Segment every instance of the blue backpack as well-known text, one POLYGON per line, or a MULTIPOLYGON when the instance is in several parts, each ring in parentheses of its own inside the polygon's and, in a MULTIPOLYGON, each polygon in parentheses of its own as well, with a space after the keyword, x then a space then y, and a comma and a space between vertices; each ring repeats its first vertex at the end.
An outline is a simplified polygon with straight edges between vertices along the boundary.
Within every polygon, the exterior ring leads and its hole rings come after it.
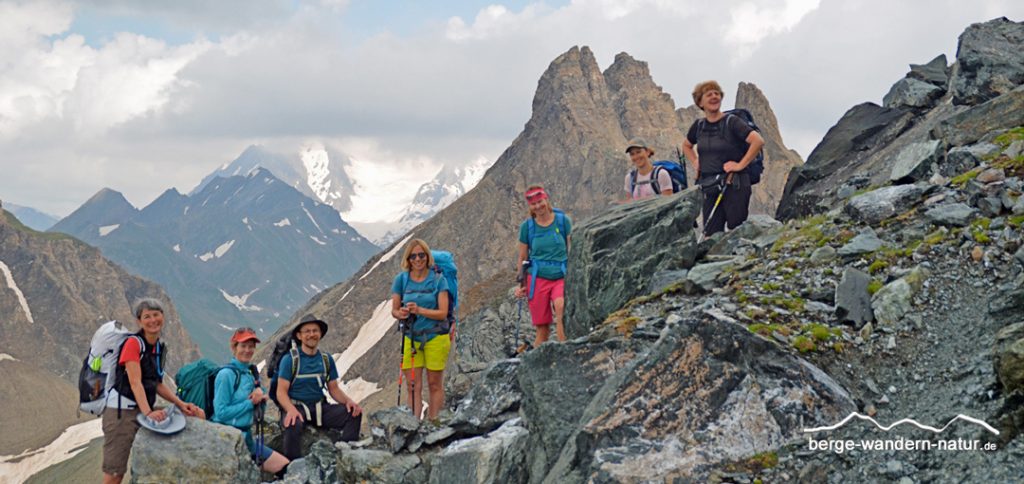
MULTIPOLYGON (((434 265, 431 269, 435 275, 435 281, 439 281, 439 278, 444 277, 448 286, 449 300, 447 316, 444 321, 440 322, 431 330, 426 332, 432 334, 448 334, 452 331, 456 324, 457 320, 455 315, 458 305, 458 286, 457 267, 455 263, 453 255, 447 251, 435 250, 430 250, 434 260, 434 265)), ((401 272, 401 284, 402 292, 404 295, 409 276, 408 271, 401 272)))
MULTIPOLYGON (((762 149, 751 162, 744 171, 748 174, 752 185, 759 183, 764 169, 764 153, 762 149)), ((761 130, 756 124, 751 113, 747 110, 742 108, 737 108, 723 112, 727 118, 730 115, 734 115, 743 121, 753 130, 761 134, 761 130)), ((698 120, 699 126, 699 130, 702 131, 704 127, 705 119, 698 120)), ((728 138, 732 137, 732 130, 723 130, 728 138)), ((739 140, 738 142, 749 148, 749 144, 744 140, 739 140)))
MULTIPOLYGON (((651 175, 650 184, 653 190, 656 194, 660 195, 662 191, 658 182, 658 178, 659 170, 667 170, 671 178, 673 193, 678 193, 688 187, 686 171, 681 164, 667 160, 653 162, 654 169, 651 175)), ((637 169, 633 169, 630 173, 630 194, 635 190, 638 173, 637 169)))
MULTIPOLYGON (((566 261, 553 261, 530 258, 531 281, 528 299, 533 299, 535 285, 540 266, 559 266, 564 274, 568 273, 566 261)), ((554 223, 557 232, 562 238, 568 248, 566 215, 562 210, 555 208, 553 210, 555 217, 554 223)), ((530 217, 527 221, 528 237, 527 241, 528 253, 532 249, 533 241, 536 237, 537 225, 533 217, 530 217)))

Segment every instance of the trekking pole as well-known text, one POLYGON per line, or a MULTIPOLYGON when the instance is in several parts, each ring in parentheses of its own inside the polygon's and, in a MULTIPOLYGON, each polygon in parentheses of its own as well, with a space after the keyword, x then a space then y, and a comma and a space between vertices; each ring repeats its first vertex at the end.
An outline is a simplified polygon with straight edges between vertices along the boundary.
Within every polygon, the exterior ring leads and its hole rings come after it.
POLYGON ((257 425, 256 452, 256 467, 259 468, 262 466, 262 457, 264 442, 264 435, 263 426, 266 402, 262 402, 259 406, 257 406, 254 412, 256 417, 257 425))
POLYGON ((399 363, 398 386, 398 394, 396 407, 401 405, 401 397, 403 378, 403 370, 402 365, 404 358, 404 350, 405 320, 399 320, 399 325, 398 329, 400 333, 400 358, 399 363))
POLYGON ((723 198, 725 191, 730 184, 734 173, 729 173, 720 188, 719 193, 717 196, 715 203, 709 215, 705 221, 700 238, 698 240, 698 245, 707 238, 707 233, 708 227, 716 212, 723 198))

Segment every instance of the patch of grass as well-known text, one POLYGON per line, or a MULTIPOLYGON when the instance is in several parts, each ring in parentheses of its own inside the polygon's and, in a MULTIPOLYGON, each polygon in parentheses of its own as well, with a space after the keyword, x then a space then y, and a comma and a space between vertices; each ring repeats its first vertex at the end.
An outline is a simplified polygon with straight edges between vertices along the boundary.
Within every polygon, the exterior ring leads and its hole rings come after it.
POLYGON ((1020 126, 1009 130, 1005 133, 998 136, 994 139, 994 143, 1004 149, 1014 142, 1014 141, 1024 139, 1024 126, 1020 126))
POLYGON ((867 271, 871 274, 876 274, 884 270, 889 267, 889 262, 881 259, 877 259, 871 263, 867 271))
POLYGON ((756 323, 748 326, 748 330, 753 333, 755 333, 765 337, 770 337, 772 333, 776 331, 778 325, 760 323, 756 323))
POLYGON ((987 233, 988 228, 990 227, 991 221, 990 219, 983 217, 972 221, 968 229, 970 232, 972 238, 977 242, 983 244, 988 244, 991 240, 987 233))
POLYGON ((802 335, 793 338, 791 343, 793 347, 801 353, 806 353, 815 351, 817 348, 815 343, 809 337, 802 335))
POLYGON ((969 181, 975 179, 982 170, 979 168, 975 168, 958 176, 953 177, 950 181, 951 184, 961 189, 963 189, 969 181))
POLYGON ((1024 214, 1012 216, 1007 219, 1007 224, 1015 228, 1018 228, 1024 225, 1024 214))
POLYGON ((781 286, 777 283, 771 282, 766 282, 761 285, 761 290, 764 292, 774 292, 779 290, 781 286))
POLYGON ((867 283, 867 294, 874 296, 874 293, 878 293, 882 289, 883 285, 882 281, 878 279, 871 279, 871 281, 867 283))
POLYGON ((616 331, 625 336, 629 337, 635 329, 637 325, 642 321, 639 317, 631 316, 626 318, 622 319, 615 323, 615 327, 616 331))
POLYGON ((790 245, 800 245, 799 243, 806 241, 815 246, 820 246, 827 242, 827 237, 821 227, 827 220, 827 215, 817 215, 795 222, 792 229, 786 232, 772 245, 771 252, 776 253, 790 245))

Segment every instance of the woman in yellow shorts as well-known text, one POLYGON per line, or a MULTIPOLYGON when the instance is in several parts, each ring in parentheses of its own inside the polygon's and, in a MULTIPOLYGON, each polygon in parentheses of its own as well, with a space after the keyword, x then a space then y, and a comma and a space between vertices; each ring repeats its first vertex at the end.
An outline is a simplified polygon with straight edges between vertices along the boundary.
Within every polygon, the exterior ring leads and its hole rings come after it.
POLYGON ((450 349, 450 337, 440 329, 447 318, 449 301, 449 289, 445 277, 439 272, 433 271, 434 259, 428 246, 423 240, 413 239, 406 246, 401 264, 403 271, 395 277, 392 287, 392 316, 405 323, 402 367, 411 397, 413 414, 422 418, 422 387, 423 367, 427 369, 428 398, 428 418, 435 419, 444 405, 443 373, 450 349))

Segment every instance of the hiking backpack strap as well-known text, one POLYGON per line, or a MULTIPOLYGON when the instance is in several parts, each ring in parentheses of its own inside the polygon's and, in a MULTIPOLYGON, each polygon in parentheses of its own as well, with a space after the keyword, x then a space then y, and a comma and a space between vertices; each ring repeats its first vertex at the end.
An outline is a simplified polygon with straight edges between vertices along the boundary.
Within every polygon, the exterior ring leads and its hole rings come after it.
POLYGON ((633 198, 636 186, 636 182, 638 174, 638 169, 634 169, 630 171, 630 181, 629 190, 630 198, 633 198))
POLYGON ((651 175, 650 184, 652 188, 656 195, 661 195, 660 185, 658 181, 659 170, 662 170, 663 168, 659 166, 654 166, 651 175))
MULTIPOLYGON (((567 265, 566 261, 550 261, 535 259, 530 259, 531 278, 528 299, 532 300, 534 296, 536 281, 538 277, 540 266, 559 266, 563 274, 567 274, 567 265)), ((566 251, 568 251, 568 237, 566 227, 566 217, 563 211, 554 211, 554 221, 556 232, 561 236, 566 247, 566 251)), ((529 220, 530 227, 536 224, 532 216, 529 220)))

